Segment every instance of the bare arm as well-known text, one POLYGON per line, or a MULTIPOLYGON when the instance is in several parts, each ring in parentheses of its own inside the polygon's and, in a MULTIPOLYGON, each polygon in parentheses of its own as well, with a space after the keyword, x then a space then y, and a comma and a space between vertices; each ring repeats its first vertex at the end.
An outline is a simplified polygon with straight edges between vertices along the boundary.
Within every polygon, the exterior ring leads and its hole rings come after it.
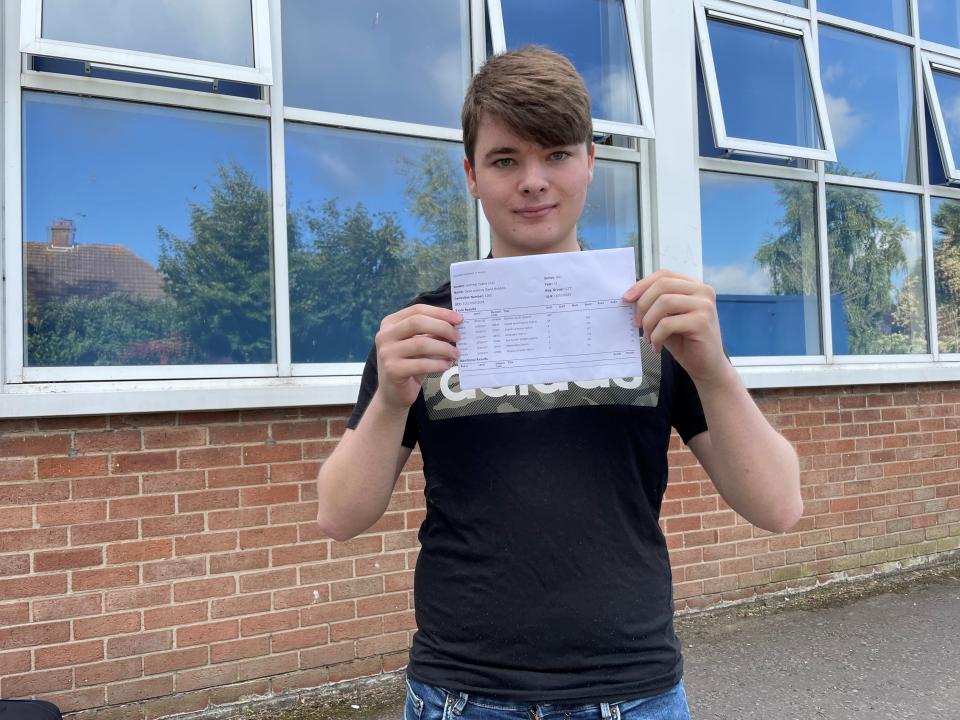
POLYGON ((695 382, 703 407, 709 430, 691 439, 689 446, 710 476, 724 500, 736 511, 752 523, 766 530, 782 532, 794 527, 803 512, 797 456, 790 443, 772 428, 755 404, 723 352, 714 291, 700 281, 661 269, 638 283, 623 296, 629 302, 636 301, 637 324, 644 328, 644 339, 657 350, 665 346, 695 382))
POLYGON ((462 318, 451 310, 424 305, 414 305, 385 318, 376 337, 378 386, 355 430, 347 430, 333 453, 322 465, 318 477, 318 523, 326 535, 341 541, 354 537, 374 524, 387 508, 395 482, 410 453, 401 443, 408 413, 427 373, 445 371, 459 355, 453 344, 459 337, 455 326, 462 318))

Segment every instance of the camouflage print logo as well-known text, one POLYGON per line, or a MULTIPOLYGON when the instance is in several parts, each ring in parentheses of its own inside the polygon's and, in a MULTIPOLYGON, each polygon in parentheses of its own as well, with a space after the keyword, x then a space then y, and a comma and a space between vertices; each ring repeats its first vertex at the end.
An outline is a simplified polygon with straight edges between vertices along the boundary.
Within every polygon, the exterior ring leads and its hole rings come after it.
POLYGON ((643 372, 642 378, 620 378, 600 380, 512 386, 474 390, 462 390, 459 384, 458 367, 454 366, 442 374, 431 374, 426 377, 422 387, 429 418, 435 420, 485 414, 538 411, 554 408, 596 405, 631 405, 641 407, 653 407, 658 404, 661 381, 661 356, 643 343, 641 357, 643 372))

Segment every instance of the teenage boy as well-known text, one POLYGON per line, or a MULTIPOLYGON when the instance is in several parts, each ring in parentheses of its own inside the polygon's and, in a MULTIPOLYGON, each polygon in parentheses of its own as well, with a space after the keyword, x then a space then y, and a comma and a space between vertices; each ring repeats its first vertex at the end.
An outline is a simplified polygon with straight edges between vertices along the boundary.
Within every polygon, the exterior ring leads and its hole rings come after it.
MULTIPOLYGON (((459 315, 452 311, 449 283, 384 319, 364 371, 359 398, 341 442, 319 472, 319 523, 330 536, 343 541, 369 528, 386 510, 396 478, 417 441, 423 457, 427 514, 419 533, 421 548, 415 574, 417 632, 413 640, 408 673, 407 720, 446 720, 452 715, 491 718, 591 717, 620 720, 689 717, 682 682, 682 657, 672 624, 673 609, 669 557, 657 520, 667 480, 667 448, 672 425, 700 461, 727 503, 751 523, 774 532, 790 529, 802 514, 798 462, 792 447, 764 420, 723 352, 713 290, 697 280, 661 270, 623 290, 643 334, 643 378, 462 391, 455 380, 459 315)), ((534 47, 492 57, 471 81, 462 111, 467 185, 490 222, 493 258, 579 250, 575 231, 595 165, 589 98, 582 79, 563 56, 534 47)))

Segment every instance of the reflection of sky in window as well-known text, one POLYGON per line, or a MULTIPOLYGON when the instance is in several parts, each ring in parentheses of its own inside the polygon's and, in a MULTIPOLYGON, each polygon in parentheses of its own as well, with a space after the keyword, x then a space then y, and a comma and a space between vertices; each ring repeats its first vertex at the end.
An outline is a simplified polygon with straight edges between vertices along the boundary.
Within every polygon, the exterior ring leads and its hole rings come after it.
POLYGON ((313 0, 283 0, 282 11, 284 102, 287 106, 459 128, 459 113, 470 72, 469 10, 466 0, 422 0, 384 3, 379 0, 356 0, 318 3, 313 0))
POLYGON ((821 74, 839 165, 828 164, 828 172, 860 175, 901 182, 917 182, 917 157, 912 64, 909 47, 821 24, 819 33, 821 74))
POLYGON ((818 11, 846 18, 906 34, 910 34, 908 0, 818 0, 817 7, 818 11))
POLYGON ((956 47, 960 47, 960 0, 918 0, 918 9, 920 34, 922 39, 956 47))
MULTIPOLYGON (((702 247, 704 270, 704 280, 721 293, 750 294, 764 295, 771 293, 771 282, 768 272, 753 259, 761 245, 778 236, 783 230, 779 224, 784 218, 785 207, 777 188, 778 184, 801 186, 791 181, 780 181, 727 174, 706 172, 701 174, 702 247)), ((814 211, 813 185, 809 185, 807 215, 810 239, 813 243, 814 211)))
POLYGON ((804 147, 821 148, 822 142, 814 108, 813 94, 801 37, 710 19, 708 26, 727 135, 731 137, 804 147))
POLYGON ((43 21, 42 34, 45 38, 250 67, 254 66, 252 11, 251 0, 100 0, 43 0, 43 21))
POLYGON ((633 246, 638 248, 639 230, 639 199, 637 175, 637 166, 631 163, 596 160, 593 179, 588 191, 584 210, 578 224, 578 236, 584 243, 586 249, 604 249, 633 246))
POLYGON ((464 193, 465 198, 469 198, 462 166, 463 150, 462 144, 327 128, 288 122, 285 136, 288 203, 292 211, 311 206, 316 211, 328 200, 335 199, 340 209, 352 208, 361 202, 371 214, 382 212, 393 213, 407 240, 427 239, 419 221, 410 211, 411 200, 404 192, 411 181, 417 190, 416 165, 433 149, 441 148, 450 158, 452 179, 464 193), (403 174, 410 170, 410 178, 403 174))
POLYGON ((636 124, 640 123, 636 86, 627 35, 623 0, 511 0, 502 0, 502 9, 507 48, 514 49, 529 44, 544 45, 567 56, 584 78, 591 97, 593 118, 636 124), (562 18, 562 22, 547 22, 548 18, 562 18))
POLYGON ((950 73, 933 70, 933 76, 935 85, 955 167, 960 167, 960 158, 958 154, 960 150, 960 76, 950 73))
POLYGON ((124 245, 155 267, 159 253, 158 226, 164 227, 177 237, 190 238, 190 204, 209 205, 211 186, 218 184, 217 169, 235 163, 252 175, 259 187, 270 188, 268 127, 265 120, 121 102, 25 92, 23 113, 24 179, 24 241, 49 242, 49 226, 59 218, 74 220, 77 243, 124 245))

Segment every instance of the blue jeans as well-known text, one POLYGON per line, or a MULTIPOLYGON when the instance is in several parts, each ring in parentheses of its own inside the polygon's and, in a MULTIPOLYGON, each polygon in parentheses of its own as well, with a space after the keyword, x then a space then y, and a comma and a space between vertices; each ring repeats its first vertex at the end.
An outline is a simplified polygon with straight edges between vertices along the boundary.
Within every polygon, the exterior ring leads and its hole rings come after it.
POLYGON ((404 709, 404 720, 690 720, 689 712, 682 680, 669 691, 655 696, 612 703, 572 704, 568 703, 541 704, 483 697, 458 691, 450 691, 420 682, 407 674, 407 694, 404 709))

